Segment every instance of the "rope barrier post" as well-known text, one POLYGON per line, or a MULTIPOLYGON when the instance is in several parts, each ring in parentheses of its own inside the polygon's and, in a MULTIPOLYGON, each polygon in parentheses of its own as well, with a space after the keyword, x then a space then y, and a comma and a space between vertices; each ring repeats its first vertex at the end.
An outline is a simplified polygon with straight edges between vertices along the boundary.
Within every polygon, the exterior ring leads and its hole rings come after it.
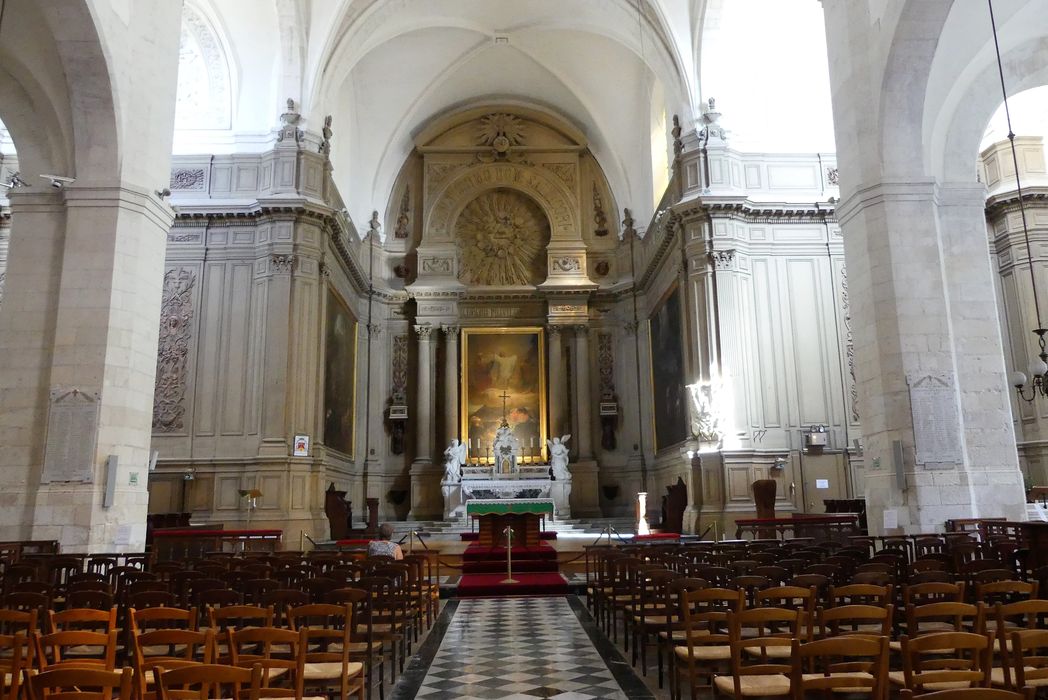
POLYGON ((504 529, 507 545, 507 578, 500 582, 506 584, 518 583, 520 582, 512 578, 512 551, 513 531, 511 526, 506 526, 504 529))

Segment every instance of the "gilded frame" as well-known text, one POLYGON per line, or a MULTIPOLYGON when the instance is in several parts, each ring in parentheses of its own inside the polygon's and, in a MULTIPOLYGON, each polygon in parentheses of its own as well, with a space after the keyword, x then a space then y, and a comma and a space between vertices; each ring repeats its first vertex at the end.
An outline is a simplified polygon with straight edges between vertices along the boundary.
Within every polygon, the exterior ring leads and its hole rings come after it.
MULTIPOLYGON (((651 405, 651 430, 653 445, 653 451, 656 455, 660 450, 680 445, 688 439, 686 396, 684 386, 686 375, 684 336, 684 322, 682 298, 680 285, 674 282, 653 307, 648 319, 649 381, 651 405), (677 313, 676 324, 677 335, 676 340, 679 346, 680 378, 680 411, 679 422, 680 438, 663 445, 659 443, 659 434, 657 418, 660 404, 656 396, 657 389, 655 377, 655 353, 653 347, 653 321, 660 312, 669 305, 676 296, 677 313)), ((672 319, 669 330, 673 330, 672 319)), ((660 367, 665 365, 661 362, 660 367)))
MULTIPOLYGON (((460 345, 460 435, 468 439, 480 437, 476 429, 471 434, 471 398, 477 399, 477 391, 471 392, 470 382, 474 359, 470 356, 485 347, 494 347, 492 336, 535 338, 535 360, 537 368, 537 386, 524 388, 537 390, 538 423, 537 427, 539 452, 543 460, 547 459, 546 440, 548 436, 547 420, 548 408, 544 328, 536 326, 524 327, 482 327, 462 329, 460 345)), ((493 463, 493 456, 487 458, 482 450, 478 451, 475 446, 468 451, 470 462, 493 463)), ((491 421, 487 420, 483 432, 488 445, 492 441, 487 435, 491 421)), ((529 448, 529 444, 524 444, 524 448, 529 448)))
POLYGON ((355 458, 357 405, 359 354, 359 335, 358 330, 359 322, 352 310, 335 288, 330 284, 326 286, 327 292, 326 304, 335 304, 334 314, 340 310, 349 320, 352 336, 352 366, 349 371, 353 382, 350 400, 351 417, 350 422, 348 451, 344 451, 337 446, 332 446, 329 441, 327 413, 329 406, 329 372, 332 359, 329 355, 332 350, 332 330, 328 327, 333 309, 329 306, 325 306, 324 323, 324 391, 322 403, 323 414, 321 418, 324 428, 324 445, 328 448, 345 455, 351 460, 355 458))

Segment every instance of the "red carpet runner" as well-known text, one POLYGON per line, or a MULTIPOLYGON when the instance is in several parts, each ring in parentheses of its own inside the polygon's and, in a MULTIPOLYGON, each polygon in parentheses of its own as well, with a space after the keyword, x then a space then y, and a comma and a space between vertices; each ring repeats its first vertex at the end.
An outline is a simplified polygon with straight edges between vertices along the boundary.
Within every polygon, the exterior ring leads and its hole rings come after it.
POLYGON ((461 597, 523 595, 562 595, 568 592, 567 582, 559 572, 556 550, 544 542, 534 547, 513 547, 513 578, 517 583, 501 583, 506 577, 506 547, 489 547, 471 544, 463 554, 463 574, 458 585, 457 594, 461 597))

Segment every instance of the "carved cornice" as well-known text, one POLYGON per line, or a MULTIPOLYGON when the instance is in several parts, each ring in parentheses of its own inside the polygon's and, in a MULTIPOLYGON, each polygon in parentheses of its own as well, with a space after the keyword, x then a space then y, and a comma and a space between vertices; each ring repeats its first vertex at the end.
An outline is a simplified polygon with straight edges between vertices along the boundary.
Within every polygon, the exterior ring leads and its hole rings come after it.
MULTIPOLYGON (((988 218, 993 219, 1006 214, 1019 211, 1019 201, 1017 191, 1011 190, 991 195, 986 202, 986 214, 988 218)), ((1024 205, 1042 207, 1048 205, 1048 187, 1038 187, 1024 187, 1023 198, 1024 205)))

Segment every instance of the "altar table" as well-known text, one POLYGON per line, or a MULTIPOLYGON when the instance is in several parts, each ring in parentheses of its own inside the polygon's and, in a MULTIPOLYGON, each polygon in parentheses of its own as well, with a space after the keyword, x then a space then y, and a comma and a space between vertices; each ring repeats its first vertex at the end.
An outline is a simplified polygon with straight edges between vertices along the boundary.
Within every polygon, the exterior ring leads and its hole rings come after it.
POLYGON ((544 520, 547 514, 552 518, 554 511, 554 503, 552 499, 477 499, 466 502, 466 515, 479 521, 479 544, 483 546, 495 546, 501 543, 505 527, 510 526, 513 532, 513 546, 518 547, 536 546, 540 540, 540 518, 544 520))

